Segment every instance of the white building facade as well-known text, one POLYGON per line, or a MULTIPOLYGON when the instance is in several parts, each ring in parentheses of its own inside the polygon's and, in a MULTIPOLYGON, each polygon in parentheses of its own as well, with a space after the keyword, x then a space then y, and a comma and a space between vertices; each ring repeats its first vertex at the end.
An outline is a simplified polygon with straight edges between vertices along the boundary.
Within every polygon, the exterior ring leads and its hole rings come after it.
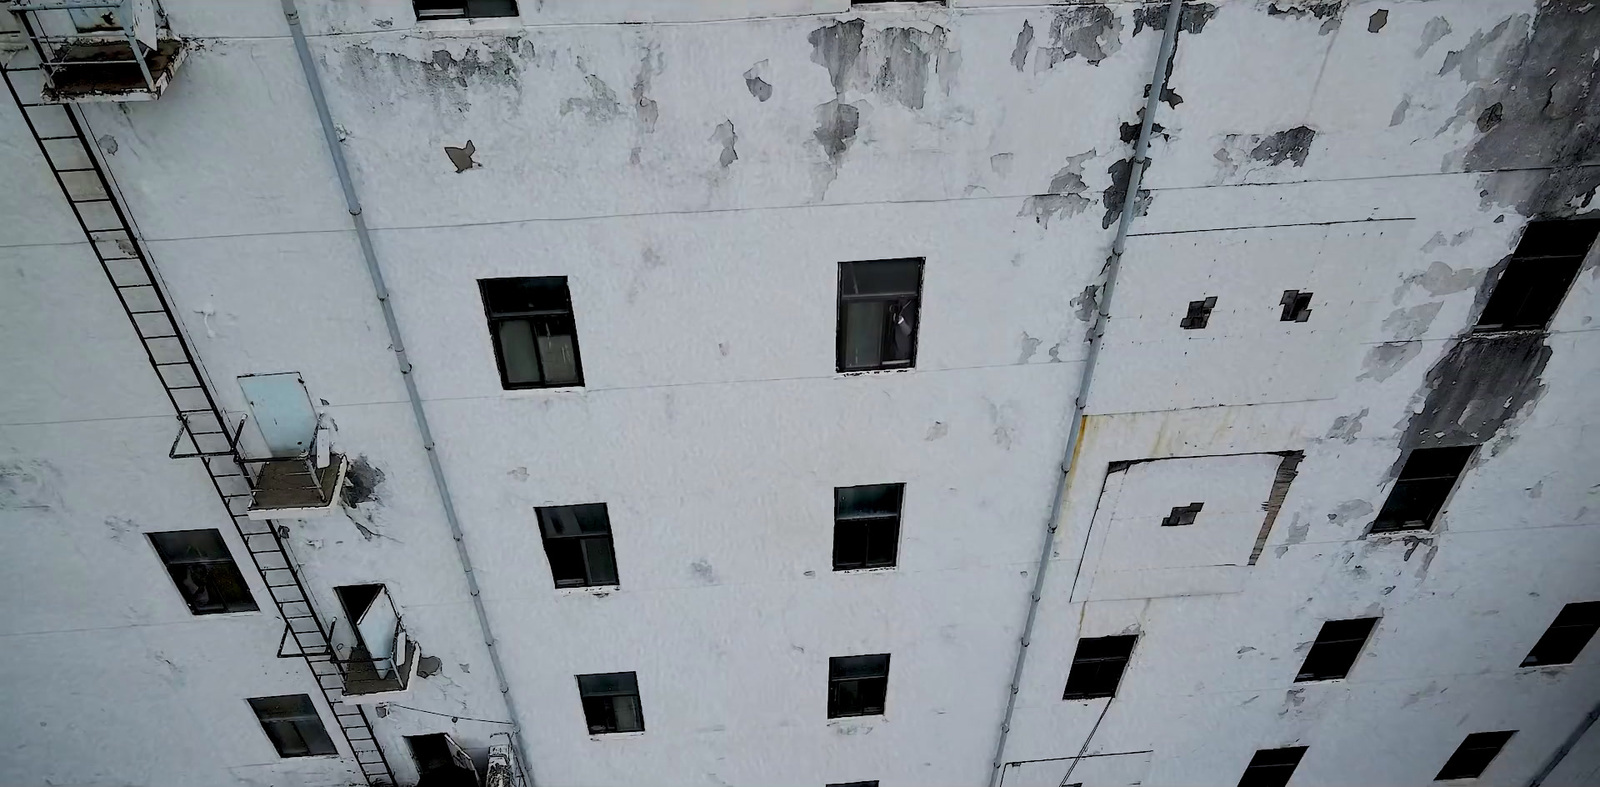
POLYGON ((1600 784, 1600 476, 1600 247, 1600 9, 1574 0, 1245 0, 1168 4, 791 0, 297 0, 135 0, 93 13, 21 2, 0 17, 0 56, 11 92, 0 116, 0 639, 7 652, 0 785, 408 785, 461 756, 499 784, 1261 785, 1600 784), (146 71, 73 61, 110 40, 143 58, 146 71))

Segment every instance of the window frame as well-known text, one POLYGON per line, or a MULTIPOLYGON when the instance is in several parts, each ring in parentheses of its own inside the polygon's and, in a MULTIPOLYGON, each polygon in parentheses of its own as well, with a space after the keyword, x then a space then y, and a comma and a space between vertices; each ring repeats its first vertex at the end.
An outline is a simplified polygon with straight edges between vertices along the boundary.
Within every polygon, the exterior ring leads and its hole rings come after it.
POLYGON ((585 383, 579 336, 569 276, 515 276, 478 279, 477 283, 501 385, 504 390, 583 388, 585 383), (531 309, 496 312, 490 301, 489 289, 494 283, 532 281, 558 282, 565 295, 565 309, 531 309), (552 333, 540 334, 538 330, 540 320, 552 322, 564 318, 571 326, 571 340, 575 380, 549 381, 543 353, 537 340, 543 335, 548 338, 559 334, 552 333), (530 323, 534 364, 540 380, 532 382, 510 382, 500 329, 503 323, 522 321, 530 323))
POLYGON ((1467 780, 1480 778, 1487 769, 1501 753, 1504 747, 1519 730, 1501 730, 1469 733, 1447 759, 1433 780, 1442 781, 1467 780), (1476 759, 1485 751, 1490 752, 1480 763, 1476 759), (1476 770, 1468 770, 1476 764, 1476 770))
POLYGON ((635 671, 624 672, 579 674, 575 676, 579 691, 580 705, 584 714, 586 728, 589 735, 604 735, 634 733, 642 733, 647 729, 643 713, 642 699, 635 671), (623 729, 619 725, 615 702, 617 698, 632 698, 638 727, 623 729), (625 676, 632 689, 617 689, 591 690, 585 687, 585 678, 598 679, 621 679, 625 676), (600 709, 601 701, 605 701, 604 706, 609 712, 609 724, 596 725, 591 709, 600 709))
POLYGON ((1347 679, 1354 666, 1359 660, 1376 629, 1381 617, 1362 617, 1348 619, 1328 620, 1324 622, 1296 674, 1295 683, 1321 682, 1347 679), (1330 659, 1330 654, 1339 655, 1354 645, 1339 674, 1308 672, 1308 666, 1312 664, 1314 659, 1330 659), (1353 633, 1329 632, 1329 626, 1348 626, 1353 629, 1363 622, 1367 623, 1360 637, 1355 637, 1353 633))
POLYGON ((327 731, 327 727, 310 695, 304 693, 250 698, 246 700, 263 732, 278 754, 283 759, 325 756, 340 756, 337 745, 327 731), (275 714, 270 718, 263 715, 263 709, 258 703, 282 700, 298 697, 301 706, 297 712, 285 712, 271 711, 275 714), (273 729, 290 729, 306 748, 305 753, 286 753, 278 736, 273 733, 273 729), (306 734, 306 729, 314 729, 321 739, 306 734), (315 750, 325 743, 327 751, 315 750), (287 728, 269 727, 268 725, 287 725, 287 728), (315 727, 303 728, 302 724, 311 724, 315 727))
POLYGON ((1600 233, 1600 217, 1530 221, 1525 227, 1517 245, 1490 289, 1490 293, 1471 330, 1474 335, 1489 335, 1514 332, 1547 332, 1551 323, 1571 291, 1584 261, 1592 250, 1600 233), (1551 295, 1548 312, 1538 324, 1524 321, 1485 323, 1485 319, 1492 316, 1521 317, 1528 308, 1529 296, 1536 288, 1524 284, 1536 280, 1535 268, 1545 267, 1544 276, 1556 265, 1571 270, 1554 272, 1556 276, 1564 276, 1565 282, 1558 293, 1545 293, 1551 295), (1507 303, 1499 298, 1509 298, 1512 293, 1501 288, 1511 276, 1513 286, 1521 288, 1521 301, 1507 313, 1507 303), (1573 232, 1574 238, 1553 237, 1558 232, 1573 232), (1587 241, 1579 243, 1578 236, 1589 234, 1587 241), (1564 228, 1550 232, 1557 227, 1564 228))
MULTIPOLYGON (((193 616, 258 612, 260 608, 249 585, 220 530, 213 528, 198 528, 187 530, 146 532, 146 539, 160 560, 175 588, 193 616), (205 566, 208 573, 219 570, 224 574, 232 573, 229 577, 243 594, 243 599, 224 600, 218 605, 201 606, 197 598, 191 598, 179 576, 180 571, 186 571, 186 566, 205 566), (197 556, 169 555, 160 542, 160 536, 211 532, 223 550, 223 556, 197 556)), ((207 582, 204 590, 217 590, 213 583, 207 582)))
POLYGON ((519 18, 521 10, 516 0, 503 0, 510 4, 511 9, 509 14, 495 14, 473 13, 473 6, 478 4, 478 0, 460 0, 452 5, 459 5, 462 10, 460 14, 442 13, 424 13, 424 9, 420 8, 417 0, 412 0, 412 9, 417 22, 427 22, 439 20, 482 19, 519 18))
POLYGON ((832 565, 835 572, 891 568, 898 567, 898 550, 904 506, 905 483, 897 483, 858 485, 834 488, 834 523, 832 565), (893 513, 863 513, 845 514, 841 511, 844 493, 848 490, 874 488, 894 489, 895 505, 893 513), (841 562, 841 530, 861 530, 862 559, 858 562, 841 562), (884 529, 889 530, 890 554, 887 561, 873 559, 872 548, 875 533, 881 538, 884 529))
POLYGON ((1063 701, 1089 700, 1115 697, 1139 639, 1139 634, 1096 637, 1079 637, 1076 643, 1072 660, 1062 696, 1063 701), (1107 655, 1089 655, 1084 652, 1085 642, 1097 643, 1091 647, 1117 647, 1125 642, 1127 647, 1117 654, 1107 655), (1112 664, 1117 664, 1114 677, 1110 682, 1109 688, 1100 687, 1105 669, 1112 664), (1080 684, 1092 684, 1089 688, 1081 687, 1074 692, 1074 677, 1081 673, 1080 684))
POLYGON ((891 663, 891 653, 829 657, 829 665, 827 718, 832 719, 887 715, 887 689, 891 663), (850 662, 865 664, 865 659, 876 659, 881 657, 882 674, 870 674, 852 675, 840 674, 850 662), (845 684, 851 684, 857 703, 849 708, 843 707, 842 688, 845 684), (876 704, 867 701, 876 695, 882 695, 876 704))
POLYGON ((836 314, 836 371, 841 374, 899 370, 915 368, 920 341, 923 311, 923 290, 925 275, 926 257, 907 257, 872 260, 845 261, 838 263, 836 314), (874 365, 848 366, 847 343, 849 322, 847 318, 847 303, 881 302, 892 305, 885 308, 883 332, 879 347, 879 361, 874 365), (863 294, 846 294, 846 273, 850 266, 908 262, 916 265, 916 284, 912 290, 896 290, 863 294), (908 305, 913 316, 908 355, 904 361, 883 361, 892 334, 888 329, 894 325, 896 315, 903 314, 908 305))
POLYGON ((1308 746, 1289 746, 1257 750, 1242 774, 1237 787, 1282 787, 1287 784, 1303 759, 1308 746))
POLYGON ((1572 602, 1564 605, 1531 649, 1519 666, 1524 668, 1558 666, 1574 663, 1600 630, 1600 601, 1572 602), (1563 650, 1543 654, 1543 658, 1536 660, 1541 650, 1552 651, 1561 644, 1565 630, 1577 630, 1588 629, 1588 634, 1577 640, 1569 655, 1563 650), (1562 623, 1563 618, 1570 617, 1579 619, 1575 622, 1562 623))
POLYGON ((609 587, 620 587, 620 570, 617 563, 614 541, 614 532, 609 517, 609 507, 605 502, 535 507, 536 525, 539 531, 554 585, 558 589, 609 587), (589 508, 598 507, 606 530, 602 533, 587 533, 580 531, 576 533, 551 535, 546 525, 547 518, 557 510, 589 508), (576 545, 585 576, 581 582, 561 579, 557 572, 556 555, 552 550, 552 541, 564 546, 569 543, 576 545), (595 567, 591 562, 588 542, 602 542, 609 559, 613 575, 609 581, 598 581, 595 576, 595 567))
MULTIPOLYGON (((1414 530, 1431 530, 1438 518, 1445 510, 1475 456, 1479 445, 1467 446, 1442 446, 1409 449, 1406 454, 1393 485, 1369 528, 1368 533, 1384 534, 1414 530), (1426 486, 1444 486, 1436 483, 1447 479, 1451 481, 1424 520, 1396 519, 1405 501, 1401 494, 1426 486), (1413 461, 1418 461, 1420 453, 1425 455, 1420 461, 1427 461, 1426 454, 1442 457, 1442 452, 1455 452, 1461 461, 1453 475, 1406 475, 1413 461)), ((1455 461, 1446 457, 1445 461, 1455 461)))

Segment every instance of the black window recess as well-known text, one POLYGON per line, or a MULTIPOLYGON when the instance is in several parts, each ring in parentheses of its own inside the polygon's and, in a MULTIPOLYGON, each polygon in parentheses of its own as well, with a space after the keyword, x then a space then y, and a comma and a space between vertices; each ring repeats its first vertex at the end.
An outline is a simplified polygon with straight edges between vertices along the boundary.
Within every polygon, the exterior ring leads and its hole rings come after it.
POLYGON ((1478 332, 1517 330, 1543 330, 1554 316, 1600 230, 1600 219, 1537 221, 1528 225, 1518 246, 1497 280, 1474 329, 1478 332))
POLYGON ((588 728, 590 734, 602 734, 641 731, 645 729, 636 673, 632 672, 593 674, 576 676, 588 728))
POLYGON ((1600 601, 1568 603, 1534 646, 1520 666, 1526 667, 1565 664, 1573 662, 1600 628, 1600 601))
POLYGON ((837 657, 830 658, 829 668, 828 718, 884 714, 885 708, 890 657, 889 653, 868 655, 837 657))
POLYGON ((247 700, 263 729, 281 757, 300 757, 337 754, 336 749, 323 724, 309 695, 300 694, 255 698, 247 700))
POLYGON ((914 367, 915 359, 923 259, 898 259, 881 261, 840 263, 837 350, 837 370, 843 372, 914 367))
POLYGON ((835 529, 833 565, 835 571, 895 566, 896 562, 904 484, 867 485, 835 488, 835 529))
POLYGON ((526 277, 479 280, 480 290, 485 307, 493 346, 503 388, 515 389, 582 386, 583 382, 574 315, 566 277, 526 277))
POLYGON ((1480 776, 1516 731, 1473 732, 1467 736, 1447 761, 1435 777, 1435 781, 1459 779, 1472 779, 1480 776))
POLYGON ((1377 533, 1429 528, 1443 507, 1472 454, 1474 446, 1415 449, 1410 452, 1390 493, 1370 530, 1377 533))
POLYGON ((1356 619, 1326 621, 1322 627, 1316 640, 1307 655, 1296 677, 1296 682, 1341 679, 1346 677, 1362 650, 1378 618, 1360 618, 1356 619))
POLYGON ((258 609, 243 577, 218 531, 214 529, 148 533, 150 540, 176 586, 194 615, 252 611, 258 609))
POLYGON ((1238 783, 1238 787, 1285 787, 1307 750, 1306 746, 1258 750, 1253 757, 1238 783))
POLYGON ((516 0, 413 0, 415 13, 419 20, 456 18, 473 18, 510 17, 518 15, 516 0))
POLYGON ((1137 640, 1137 635, 1121 635, 1106 637, 1079 639, 1063 696, 1064 700, 1090 699, 1114 696, 1131 655, 1132 650, 1137 640))
POLYGON ((618 573, 607 506, 603 503, 546 507, 536 509, 543 540, 555 585, 561 587, 609 586, 618 584, 618 573))

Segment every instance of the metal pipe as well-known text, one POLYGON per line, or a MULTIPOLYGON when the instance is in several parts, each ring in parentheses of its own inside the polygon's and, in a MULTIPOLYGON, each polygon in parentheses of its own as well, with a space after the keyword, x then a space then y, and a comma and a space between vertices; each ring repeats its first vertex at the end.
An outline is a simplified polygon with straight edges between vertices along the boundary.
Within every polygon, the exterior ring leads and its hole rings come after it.
MULTIPOLYGON (((317 71, 301 26, 294 0, 279 0, 290 28, 296 51, 315 105, 328 150, 339 179, 367 269, 389 333, 391 343, 446 518, 468 586, 471 599, 518 747, 524 754, 528 751, 504 669, 449 489, 414 378, 390 298, 317 71)), ((527 780, 533 784, 531 771, 527 780)))
POLYGON ((1584 718, 1552 756, 1548 762, 1529 781, 1527 787, 1540 787, 1549 776, 1567 756, 1600 717, 1600 704, 1597 704, 1584 718))
POLYGON ((1068 480, 1073 470, 1085 417, 1084 412, 1098 358, 1128 232, 1137 207, 1139 189, 1148 160, 1146 156, 1154 118, 1166 81, 1168 66, 1174 50, 1182 6, 1182 0, 1172 0, 1167 11, 1164 33, 1157 56, 1130 167, 1122 210, 1111 252, 1100 276, 1096 310, 1086 332, 1088 349, 1073 405, 1065 451, 1036 568, 1023 631, 1019 641, 1004 714, 1000 728, 989 781, 990 787, 997 785, 1004 763, 1004 753, 1045 580, 1055 536, 1058 529, 1068 480))

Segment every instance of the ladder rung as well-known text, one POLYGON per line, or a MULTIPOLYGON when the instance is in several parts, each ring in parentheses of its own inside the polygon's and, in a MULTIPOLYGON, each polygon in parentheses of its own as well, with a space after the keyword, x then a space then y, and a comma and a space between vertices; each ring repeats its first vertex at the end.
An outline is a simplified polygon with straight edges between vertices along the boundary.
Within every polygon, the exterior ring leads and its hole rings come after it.
POLYGON ((167 390, 184 390, 199 389, 203 387, 199 385, 189 385, 187 386, 169 386, 167 390))
MULTIPOLYGON (((131 315, 154 314, 163 313, 165 310, 158 309, 156 310, 131 310, 127 313, 131 315)), ((156 363, 155 366, 173 365, 182 364, 187 362, 170 362, 166 363, 156 363)))
MULTIPOLYGON (((56 168, 54 171, 59 173, 70 172, 94 171, 95 167, 74 167, 72 168, 56 168)), ((40 138, 43 139, 50 139, 48 138, 40 138)))

